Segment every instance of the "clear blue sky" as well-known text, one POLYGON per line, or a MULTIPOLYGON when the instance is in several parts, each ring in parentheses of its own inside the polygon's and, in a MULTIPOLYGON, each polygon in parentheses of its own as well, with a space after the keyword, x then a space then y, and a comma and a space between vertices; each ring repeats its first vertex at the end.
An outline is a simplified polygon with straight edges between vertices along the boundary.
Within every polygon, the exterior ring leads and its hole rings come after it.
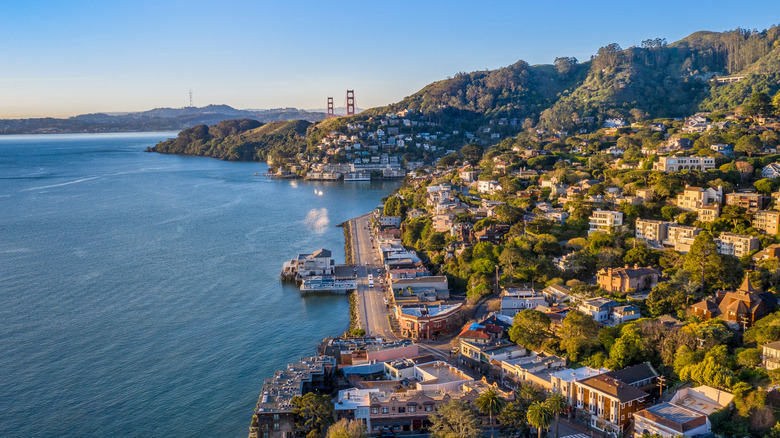
POLYGON ((464 71, 500 68, 521 59, 533 64, 552 62, 556 56, 573 56, 586 61, 600 47, 614 41, 626 48, 648 38, 665 37, 670 43, 698 30, 722 31, 738 27, 764 29, 780 21, 780 0, 690 2, 661 0, 650 2, 616 1, 454 1, 268 1, 122 0, 76 1, 0 0, 0 118, 74 115, 92 112, 137 111, 160 107, 180 107, 188 105, 188 90, 193 89, 195 106, 224 103, 239 108, 324 108, 327 96, 333 96, 337 106, 343 105, 345 89, 355 89, 357 106, 367 108, 396 102, 431 82, 464 71))

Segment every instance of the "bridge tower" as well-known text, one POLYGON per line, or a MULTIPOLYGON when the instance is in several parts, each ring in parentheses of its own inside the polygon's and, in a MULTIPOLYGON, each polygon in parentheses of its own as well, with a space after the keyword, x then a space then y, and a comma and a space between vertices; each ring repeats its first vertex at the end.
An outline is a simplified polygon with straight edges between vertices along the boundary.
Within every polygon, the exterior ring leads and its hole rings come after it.
POLYGON ((355 103, 354 90, 347 90, 346 99, 347 100, 346 105, 346 114, 347 116, 354 115, 355 113, 355 103))

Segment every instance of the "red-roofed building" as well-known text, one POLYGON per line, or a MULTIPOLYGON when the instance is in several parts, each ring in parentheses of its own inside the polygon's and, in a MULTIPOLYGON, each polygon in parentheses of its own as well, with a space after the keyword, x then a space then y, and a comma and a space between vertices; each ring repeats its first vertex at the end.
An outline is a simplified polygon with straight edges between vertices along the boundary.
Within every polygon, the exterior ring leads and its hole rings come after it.
POLYGON ((777 300, 771 292, 760 292, 752 286, 747 274, 742 284, 736 291, 717 291, 715 298, 708 298, 691 306, 690 312, 707 320, 714 318, 719 318, 725 321, 734 328, 746 329, 752 327, 755 322, 767 315, 776 308, 777 300))

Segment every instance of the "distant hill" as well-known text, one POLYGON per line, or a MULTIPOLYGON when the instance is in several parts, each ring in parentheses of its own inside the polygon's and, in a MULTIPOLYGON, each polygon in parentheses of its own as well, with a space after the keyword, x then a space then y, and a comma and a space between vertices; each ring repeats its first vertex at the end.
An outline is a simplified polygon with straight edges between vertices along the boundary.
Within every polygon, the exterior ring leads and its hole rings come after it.
MULTIPOLYGON (((717 111, 732 110, 746 102, 755 90, 772 95, 780 89, 780 27, 774 27, 760 32, 739 29, 723 32, 699 31, 671 44, 660 38, 646 40, 624 50, 615 43, 602 46, 591 59, 584 62, 568 57, 557 57, 553 65, 530 65, 523 61, 496 70, 459 73, 453 77, 434 82, 397 103, 367 110, 353 116, 325 119, 303 125, 284 124, 258 139, 247 135, 232 135, 228 141, 232 144, 249 143, 246 153, 217 154, 220 158, 231 159, 265 159, 268 154, 276 152, 288 157, 304 150, 307 142, 312 154, 322 138, 332 131, 348 133, 348 122, 359 122, 368 130, 376 130, 386 114, 410 110, 416 123, 423 123, 430 132, 474 132, 504 118, 501 139, 530 127, 567 131, 584 128, 590 130, 602 127, 604 119, 612 117, 625 118, 630 122, 658 118, 683 117, 701 110, 717 111), (739 82, 720 84, 711 79, 724 76, 743 76, 739 82)), ((463 146, 463 140, 450 140, 447 149, 463 146)))
POLYGON ((253 119, 237 119, 235 120, 225 120, 211 126, 200 124, 180 132, 176 138, 161 142, 147 151, 171 154, 202 156, 234 161, 266 161, 268 156, 275 153, 291 157, 305 149, 307 129, 313 124, 305 120, 276 121, 263 124, 253 119))
POLYGON ((0 134, 66 133, 129 132, 171 130, 180 130, 199 124, 213 125, 227 119, 251 119, 261 122, 296 120, 316 121, 324 118, 325 114, 290 108, 259 110, 239 110, 226 105, 209 105, 204 107, 160 108, 142 112, 115 114, 96 113, 80 115, 63 119, 54 118, 0 119, 0 134))

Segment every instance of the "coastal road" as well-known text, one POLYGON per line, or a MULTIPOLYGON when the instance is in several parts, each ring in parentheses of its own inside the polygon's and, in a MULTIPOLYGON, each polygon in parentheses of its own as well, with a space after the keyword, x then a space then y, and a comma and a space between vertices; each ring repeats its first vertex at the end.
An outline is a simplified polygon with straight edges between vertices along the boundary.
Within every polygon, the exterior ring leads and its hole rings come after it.
POLYGON ((380 337, 393 340, 397 338, 391 329, 388 319, 389 312, 384 303, 385 294, 383 290, 386 283, 379 282, 383 268, 378 246, 374 248, 370 233, 370 215, 368 214, 349 221, 352 241, 352 257, 357 269, 357 298, 361 328, 365 329, 367 335, 380 337), (373 289, 369 287, 368 274, 373 275, 374 285, 373 289))

